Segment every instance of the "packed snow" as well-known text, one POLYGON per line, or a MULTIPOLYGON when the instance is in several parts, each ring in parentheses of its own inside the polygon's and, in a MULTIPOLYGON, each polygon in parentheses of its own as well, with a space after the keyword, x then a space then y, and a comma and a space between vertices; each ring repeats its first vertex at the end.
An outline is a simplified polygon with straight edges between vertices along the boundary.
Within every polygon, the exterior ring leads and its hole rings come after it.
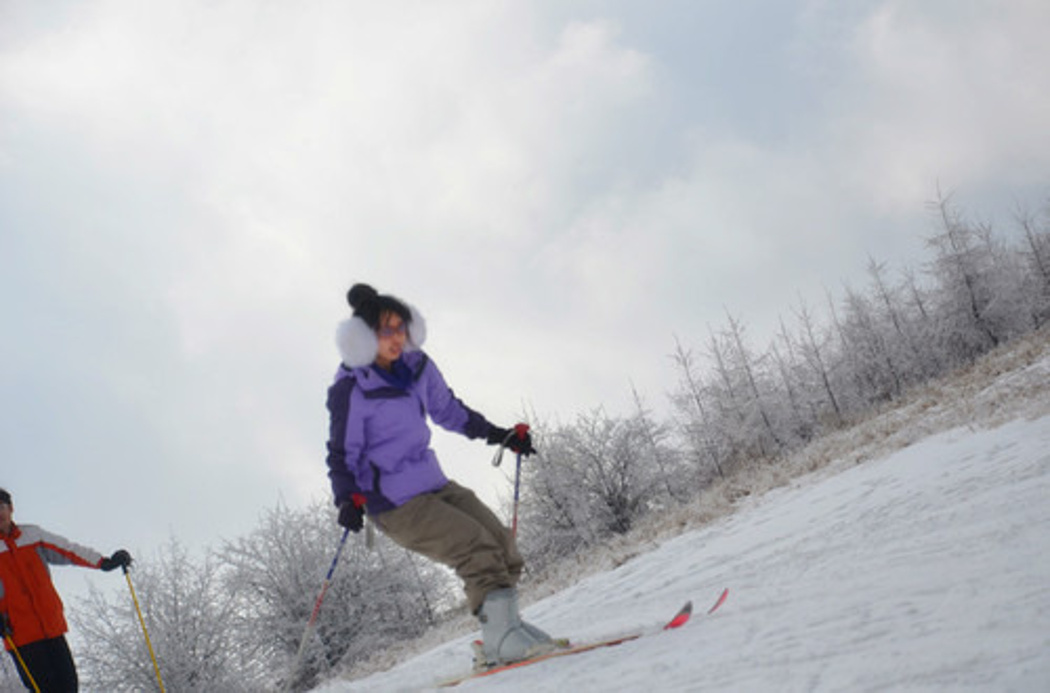
MULTIPOLYGON (((699 615, 685 627, 614 647, 545 662, 462 684, 455 690, 690 691, 1045 691, 1050 690, 1050 415, 1031 419, 1019 418, 982 431, 965 426, 936 434, 862 465, 846 458, 771 492, 743 500, 734 514, 668 541, 610 571, 585 578, 569 588, 525 608, 526 618, 556 634, 583 641, 659 624, 690 598, 701 614, 725 586, 731 590, 727 603, 711 616, 699 615)), ((357 680, 328 682, 322 693, 431 690, 439 681, 470 669, 470 636, 462 636, 386 671, 357 680)))

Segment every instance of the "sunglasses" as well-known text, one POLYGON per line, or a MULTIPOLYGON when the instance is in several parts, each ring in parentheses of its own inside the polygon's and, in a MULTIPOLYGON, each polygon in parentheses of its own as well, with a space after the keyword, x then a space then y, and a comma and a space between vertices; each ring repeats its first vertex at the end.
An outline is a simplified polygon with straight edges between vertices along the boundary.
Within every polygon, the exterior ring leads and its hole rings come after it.
POLYGON ((389 338, 398 335, 403 335, 407 334, 407 326, 404 322, 396 326, 385 326, 378 329, 377 332, 378 336, 382 338, 389 338))

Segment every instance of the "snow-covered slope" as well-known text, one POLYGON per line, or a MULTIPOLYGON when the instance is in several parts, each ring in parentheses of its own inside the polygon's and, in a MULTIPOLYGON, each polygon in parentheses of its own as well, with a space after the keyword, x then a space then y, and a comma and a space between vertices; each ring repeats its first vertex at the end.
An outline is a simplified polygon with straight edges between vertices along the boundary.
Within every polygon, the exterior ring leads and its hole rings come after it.
MULTIPOLYGON (((583 640, 657 623, 690 597, 702 608, 725 586, 732 591, 728 602, 712 617, 701 617, 682 629, 613 648, 544 663, 466 684, 455 690, 516 691, 863 691, 886 690, 959 691, 1050 691, 1050 416, 1010 421, 990 430, 952 429, 860 465, 845 462, 743 503, 732 516, 671 540, 609 572, 595 575, 526 609, 526 617, 551 631, 583 640)), ((440 678, 469 669, 469 638, 459 638, 385 672, 354 681, 328 683, 323 692, 427 690, 440 678)))

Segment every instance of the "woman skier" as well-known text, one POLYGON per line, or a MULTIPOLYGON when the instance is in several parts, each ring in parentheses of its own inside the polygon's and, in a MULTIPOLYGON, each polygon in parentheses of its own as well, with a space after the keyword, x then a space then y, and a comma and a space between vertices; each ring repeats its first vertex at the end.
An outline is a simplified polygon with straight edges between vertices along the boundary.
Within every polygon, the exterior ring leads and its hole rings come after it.
POLYGON ((451 567, 462 580, 471 611, 481 622, 483 665, 514 662, 551 651, 557 647, 546 633, 520 619, 516 588, 524 563, 511 532, 473 492, 446 477, 430 444, 431 433, 426 418, 451 431, 495 445, 499 443, 524 456, 535 452, 526 424, 511 429, 497 428, 454 396, 435 363, 420 349, 426 338, 426 323, 415 309, 391 295, 380 295, 368 284, 355 284, 346 295, 353 316, 338 325, 336 341, 342 360, 326 398, 330 419, 327 462, 340 524, 357 533, 362 527, 365 512, 382 532, 398 544, 451 567))

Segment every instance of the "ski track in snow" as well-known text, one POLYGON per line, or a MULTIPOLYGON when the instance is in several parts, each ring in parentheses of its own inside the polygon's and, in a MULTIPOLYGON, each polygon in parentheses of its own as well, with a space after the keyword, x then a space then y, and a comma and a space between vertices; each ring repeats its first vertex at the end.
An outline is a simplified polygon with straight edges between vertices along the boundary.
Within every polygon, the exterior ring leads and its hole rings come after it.
MULTIPOLYGON (((651 626, 666 620, 687 598, 696 601, 697 615, 685 628, 607 649, 543 663, 460 685, 458 691, 1050 691, 1050 415, 1031 421, 1017 420, 991 430, 953 429, 879 459, 811 474, 768 494, 742 502, 735 514, 705 528, 682 535, 612 571, 593 576, 524 610, 527 618, 554 633, 582 641, 651 626), (725 586, 731 590, 728 602, 712 616, 701 615, 725 586)), ((430 690, 436 681, 469 669, 469 639, 465 636, 386 671, 355 681, 328 682, 322 692, 430 690)))

